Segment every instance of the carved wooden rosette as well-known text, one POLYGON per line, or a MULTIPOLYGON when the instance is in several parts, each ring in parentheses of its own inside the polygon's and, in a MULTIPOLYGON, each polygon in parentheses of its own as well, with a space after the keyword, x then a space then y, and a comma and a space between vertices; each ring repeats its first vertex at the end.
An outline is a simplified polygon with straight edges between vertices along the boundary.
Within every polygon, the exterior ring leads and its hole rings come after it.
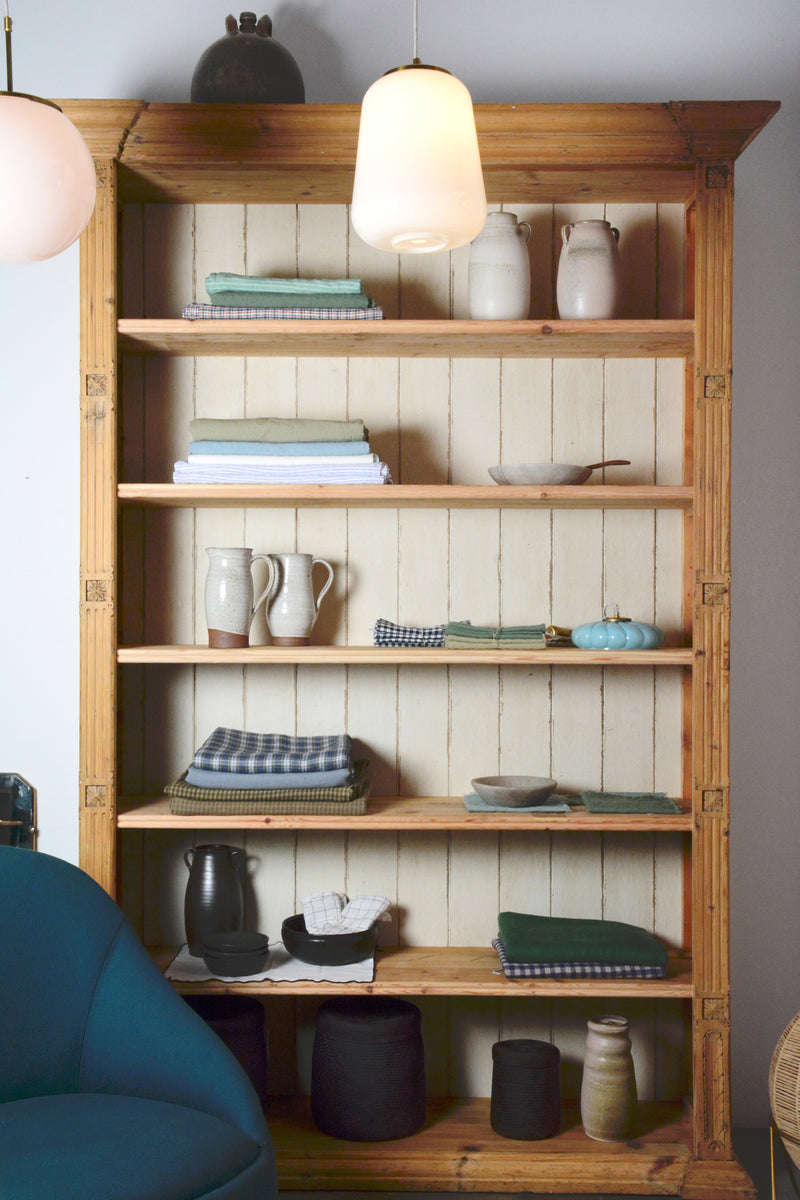
MULTIPOLYGON (((81 309, 81 542, 82 546, 80 608, 82 724, 80 746, 80 849, 82 866, 113 895, 115 874, 115 776, 116 652, 115 599, 117 435, 116 404, 116 309, 112 298, 99 310, 84 299, 81 309)), ((81 239, 81 297, 114 297, 117 266, 116 161, 111 157, 96 158, 98 187, 95 213, 81 239)))
POLYGON ((730 991, 728 906, 729 854, 729 756, 728 733, 730 653, 730 479, 733 165, 700 161, 697 168, 694 281, 696 332, 694 399, 694 460, 695 500, 693 524, 694 554, 693 642, 695 655, 692 690, 693 731, 694 891, 693 899, 694 1085, 696 1152, 699 1159, 729 1159, 732 1155, 729 1076, 730 1036, 730 991))

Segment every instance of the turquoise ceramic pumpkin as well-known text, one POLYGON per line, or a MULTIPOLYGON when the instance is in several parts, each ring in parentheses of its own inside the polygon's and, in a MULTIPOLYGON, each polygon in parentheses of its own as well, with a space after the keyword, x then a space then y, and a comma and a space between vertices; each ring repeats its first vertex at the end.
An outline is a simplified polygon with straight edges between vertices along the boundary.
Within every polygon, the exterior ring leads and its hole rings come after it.
POLYGON ((572 631, 572 641, 578 648, 594 650, 644 650, 655 649, 663 645, 664 633, 657 626, 616 616, 612 616, 600 620, 580 625, 572 631))

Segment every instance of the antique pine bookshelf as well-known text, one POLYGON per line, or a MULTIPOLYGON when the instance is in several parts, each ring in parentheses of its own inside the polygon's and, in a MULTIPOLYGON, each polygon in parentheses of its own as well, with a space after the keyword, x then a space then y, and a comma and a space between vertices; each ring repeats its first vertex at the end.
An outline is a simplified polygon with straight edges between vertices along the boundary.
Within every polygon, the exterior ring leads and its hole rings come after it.
MULTIPOLYGON (((349 986, 366 993, 400 995, 519 1019, 519 1003, 585 1018, 595 1000, 651 1007, 651 1024, 678 1019, 687 1067, 678 1069, 680 1095, 645 1097, 633 1139, 610 1147, 587 1139, 574 1104, 566 1103, 561 1133, 539 1144, 501 1139, 489 1127, 487 1094, 433 1096, 424 1130, 397 1143, 361 1144, 328 1139, 312 1123, 306 1096, 276 1098, 268 1111, 283 1189, 678 1194, 687 1198, 754 1197, 753 1185, 732 1152, 730 1112, 730 978, 728 942, 728 686, 733 162, 779 107, 773 102, 476 106, 480 148, 489 203, 548 207, 547 231, 582 207, 680 212, 682 311, 657 304, 614 321, 561 322, 533 309, 530 322, 475 322, 426 301, 424 275, 416 279, 416 301, 376 322, 184 321, 162 259, 185 281, 215 261, 202 247, 207 209, 247 211, 264 224, 311 229, 300 275, 325 258, 326 239, 305 213, 346 213, 352 187, 359 109, 351 105, 223 106, 112 101, 63 101, 96 158, 97 209, 81 242, 82 493, 80 839, 82 866, 121 902, 145 936, 172 886, 160 877, 190 841, 209 829, 295 854, 294 900, 312 878, 304 845, 330 866, 342 847, 371 887, 369 843, 410 870, 465 871, 482 897, 471 854, 494 854, 518 888, 524 856, 545 843, 580 897, 574 864, 605 855, 621 881, 628 861, 650 861, 654 891, 662 848, 680 877, 666 886, 678 935, 665 980, 506 980, 489 945, 462 945, 466 917, 450 913, 454 935, 445 945, 437 917, 430 946, 416 935, 379 949, 374 983, 349 986), (676 709, 679 812, 671 816, 602 815, 581 809, 538 817, 534 834, 523 815, 474 813, 416 767, 398 795, 377 787, 364 816, 178 817, 153 783, 148 748, 156 727, 163 763, 185 757, 195 729, 229 722, 233 693, 264 696, 265 678, 316 714, 342 690, 364 721, 389 697, 427 751, 437 783, 435 736, 457 737, 454 709, 479 711, 489 685, 510 710, 530 678, 546 678, 552 744, 558 744, 581 689, 603 688, 606 708, 649 694, 654 729, 665 705, 676 709), (590 557, 596 529, 609 547, 654 545, 654 590, 661 586, 662 521, 678 532, 679 558, 666 556, 679 613, 662 650, 633 656, 555 648, 536 652, 379 649, 365 643, 365 619, 354 598, 350 627, 302 649, 255 644, 243 651, 212 651, 202 642, 196 558, 211 530, 262 536, 288 510, 308 539, 328 533, 357 562, 360 536, 373 554, 412 542, 421 519, 423 557, 430 541, 456 581, 463 550, 482 538, 514 548, 525 521, 538 522, 554 554, 581 520, 587 530, 575 559, 590 557), (308 362, 308 395, 329 375, 342 395, 377 396, 384 380, 401 378, 407 439, 428 421, 450 440, 450 467, 408 455, 392 488, 174 486, 166 466, 183 451, 168 399, 193 388, 206 399, 284 359, 308 362), (582 487, 498 488, 459 464, 459 435, 433 413, 429 398, 465 371, 502 371, 510 396, 517 368, 550 370, 554 429, 560 420, 555 360, 569 385, 594 377, 623 414, 640 360, 678 380, 681 448, 665 468, 658 457, 666 438, 661 417, 653 423, 654 467, 621 484, 614 477, 582 487), (450 716, 427 733, 403 705, 404 678, 425 703, 445 678, 450 716), (172 557, 183 562, 180 586, 161 575, 172 557), (181 236, 200 247, 187 268, 181 236), (161 587, 167 616, 151 615, 161 587), (123 400, 124 385, 141 394, 139 405, 123 400), (138 277, 124 265, 140 258, 138 277)), ((235 984, 286 1019, 341 984, 235 984)), ((352 275, 373 270, 335 216, 352 275)), ((610 719, 597 758, 621 762, 610 719)), ((574 572, 555 579, 567 608, 574 594, 574 572)), ((156 935, 152 952, 163 967, 173 954, 156 935)), ((220 993, 233 986, 213 981, 180 989, 220 993)), ((653 774, 666 755, 654 733, 653 774)), ((496 374, 475 375, 474 395, 496 374)))

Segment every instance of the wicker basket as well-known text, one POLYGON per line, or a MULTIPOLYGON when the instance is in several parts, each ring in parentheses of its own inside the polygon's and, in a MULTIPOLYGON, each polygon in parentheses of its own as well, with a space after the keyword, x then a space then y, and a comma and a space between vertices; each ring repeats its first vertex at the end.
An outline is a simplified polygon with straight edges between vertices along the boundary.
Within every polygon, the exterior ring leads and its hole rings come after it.
POLYGON ((787 1151, 796 1165, 800 1168, 800 1012, 792 1020, 782 1034, 773 1053, 769 1074, 769 1096, 773 1120, 787 1151))

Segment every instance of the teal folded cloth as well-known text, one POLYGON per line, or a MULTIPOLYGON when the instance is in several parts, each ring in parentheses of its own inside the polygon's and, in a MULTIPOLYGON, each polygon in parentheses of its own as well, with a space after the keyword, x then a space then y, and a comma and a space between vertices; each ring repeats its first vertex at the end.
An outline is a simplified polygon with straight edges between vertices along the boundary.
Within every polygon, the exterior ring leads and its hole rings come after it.
POLYGON ((288 278, 251 276, 225 272, 213 272, 206 277, 205 284, 207 292, 218 303, 217 296, 222 292, 233 292, 250 295, 269 292, 292 296, 307 294, 318 296, 344 295, 353 296, 363 294, 363 283, 361 279, 339 278, 327 279, 292 277, 288 278))
POLYGON ((551 803, 547 805, 525 806, 505 806, 489 805, 475 793, 468 793, 464 795, 464 804, 468 811, 480 812, 533 813, 567 813, 571 810, 569 804, 565 802, 551 803))
POLYGON ((209 297, 215 305, 232 307, 243 306, 250 308, 279 309, 288 308, 367 309, 376 307, 375 299, 365 294, 297 292, 293 293, 273 292, 220 291, 213 293, 209 292, 209 297))
POLYGON ((581 801, 590 812, 599 813, 614 813, 673 814, 680 813, 681 809, 675 800, 660 792, 647 793, 605 792, 585 791, 580 794, 581 801))
POLYGON ((499 914, 499 932, 509 959, 514 962, 559 962, 586 961, 619 964, 667 966, 667 950, 653 934, 637 926, 619 922, 593 919, 551 917, 506 911, 499 914))
POLYGON ((257 417, 253 418, 196 418, 188 422, 192 441, 255 441, 267 443, 305 442, 324 441, 331 442, 368 441, 368 432, 363 421, 357 419, 347 420, 283 417, 257 417))

